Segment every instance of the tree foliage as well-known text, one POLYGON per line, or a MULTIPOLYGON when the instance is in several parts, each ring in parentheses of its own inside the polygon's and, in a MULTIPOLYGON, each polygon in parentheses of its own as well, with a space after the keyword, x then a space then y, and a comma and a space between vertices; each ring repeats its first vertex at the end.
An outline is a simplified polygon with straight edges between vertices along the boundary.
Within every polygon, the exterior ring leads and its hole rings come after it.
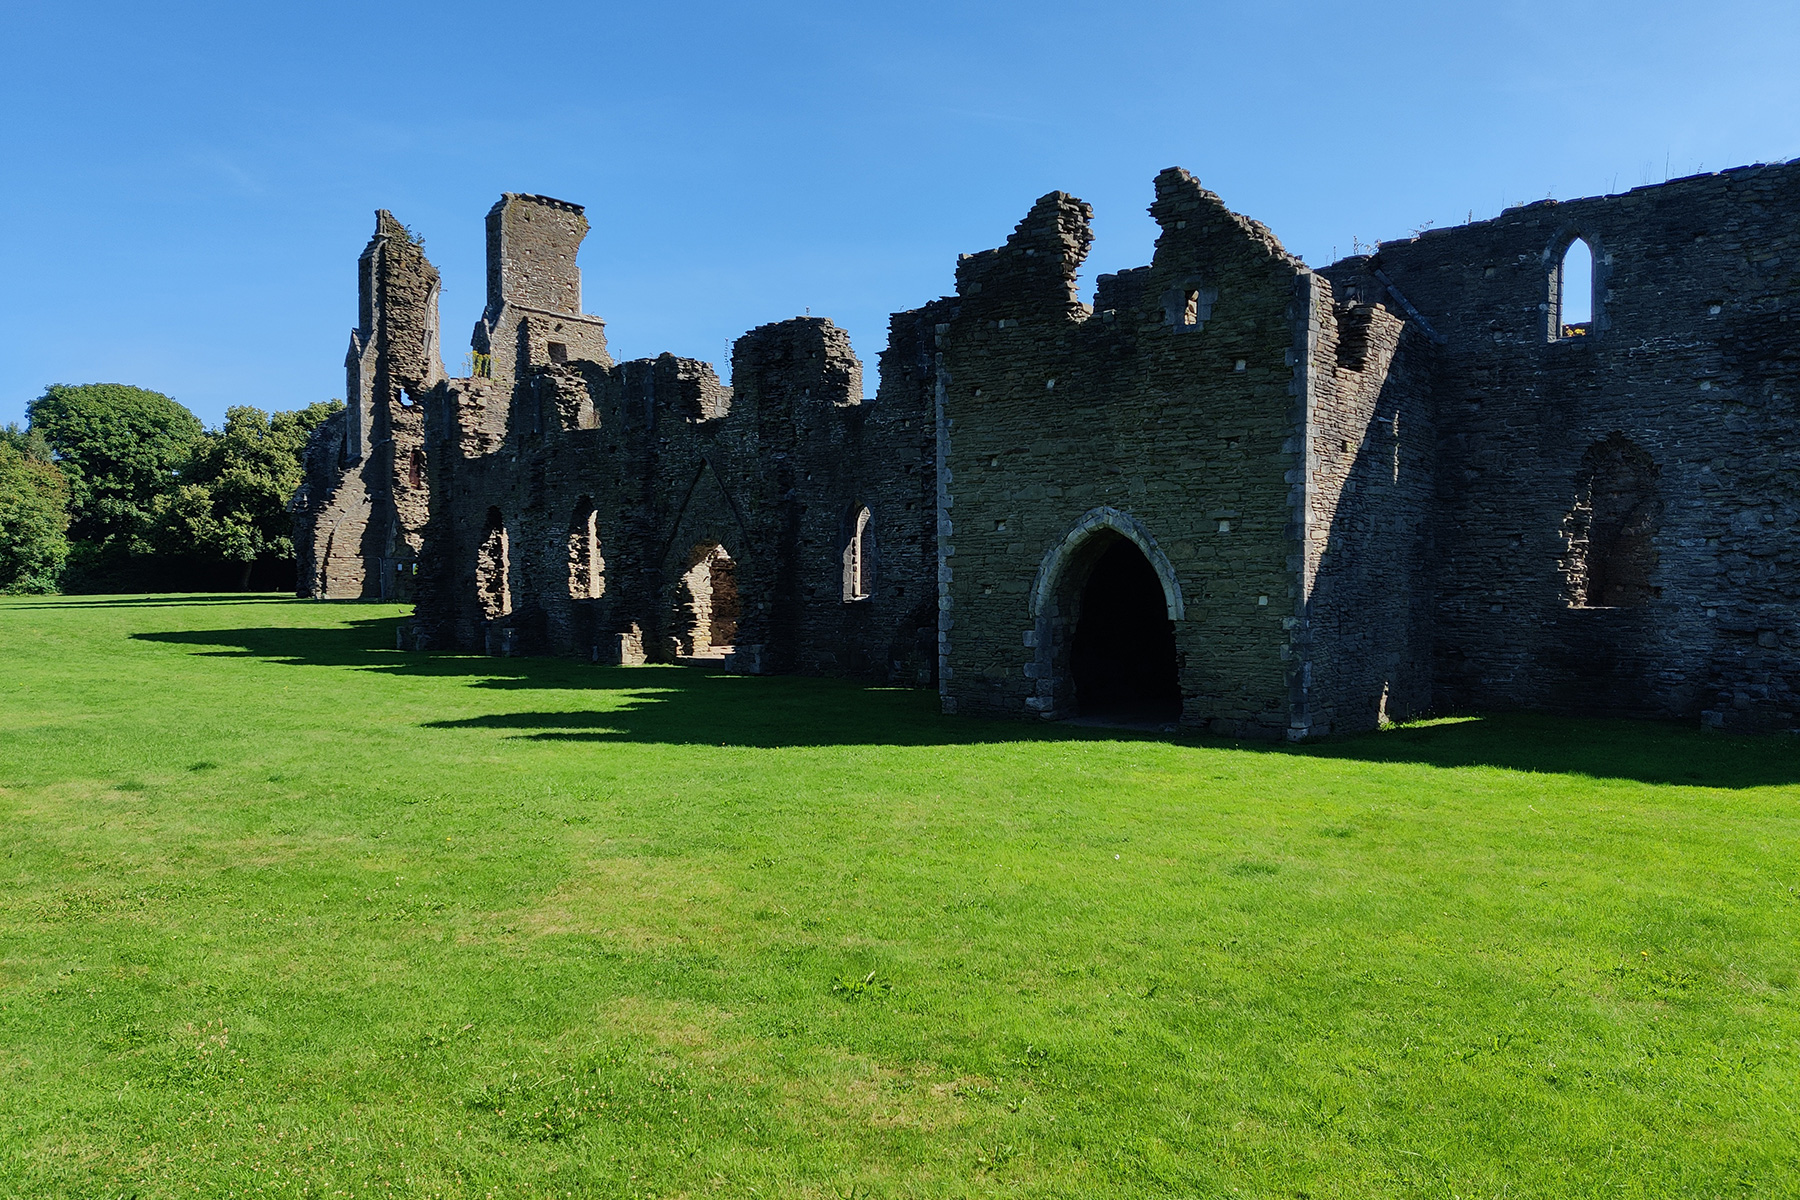
POLYGON ((251 565, 264 558, 293 558, 292 519, 286 505, 301 481, 305 446, 314 429, 343 407, 335 401, 271 416, 251 406, 230 407, 224 427, 199 437, 178 473, 178 484, 154 500, 152 544, 164 554, 192 556, 204 561, 239 565, 246 582, 251 565))
POLYGON ((0 430, 0 446, 7 447, 0 503, 15 506, 0 512, 0 558, 0 586, 54 590, 59 574, 75 590, 163 589, 190 590, 223 584, 228 569, 244 588, 255 565, 293 559, 292 518, 285 507, 302 479, 305 447, 314 429, 343 407, 337 400, 271 416, 249 405, 230 408, 223 428, 208 432, 190 411, 164 394, 123 384, 53 385, 29 406, 30 430, 0 430))
POLYGON ((161 393, 119 384, 52 385, 28 407, 31 431, 42 434, 69 484, 70 538, 125 553, 148 527, 154 500, 176 486, 178 470, 188 461, 204 430, 199 420, 181 404, 161 393))
POLYGON ((11 425, 0 431, 0 593, 53 593, 69 552, 67 500, 69 491, 63 474, 53 462, 41 435, 28 434, 11 425))

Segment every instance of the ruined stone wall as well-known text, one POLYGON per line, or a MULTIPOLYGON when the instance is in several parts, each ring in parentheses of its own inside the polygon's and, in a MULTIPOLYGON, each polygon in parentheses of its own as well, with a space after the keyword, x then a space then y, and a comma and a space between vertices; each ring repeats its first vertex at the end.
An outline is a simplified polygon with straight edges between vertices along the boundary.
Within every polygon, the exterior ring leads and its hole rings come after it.
POLYGON ((1800 166, 1734 170, 1607 198, 1528 206, 1311 271, 1180 169, 1158 175, 1152 212, 1161 230, 1151 265, 1101 277, 1092 307, 1075 294, 1074 277, 1090 242, 1088 206, 1059 192, 1040 199, 1001 248, 962 257, 955 295, 893 317, 872 400, 846 335, 825 319, 799 318, 753 329, 734 345, 730 388, 704 363, 667 356, 613 364, 600 319, 580 313, 580 206, 510 193, 489 213, 489 295, 468 378, 446 379, 436 362, 436 274, 409 233, 384 212, 362 263, 362 314, 347 360, 352 411, 320 428, 298 496, 303 594, 403 595, 418 569, 417 645, 502 653, 570 653, 604 662, 667 661, 731 639, 734 667, 938 684, 945 711, 1061 718, 1081 708, 1070 652, 1088 582, 1108 547, 1136 546, 1154 575, 1173 634, 1182 723, 1234 736, 1310 737, 1442 709, 1512 707, 1684 717, 1745 729, 1795 728, 1800 508, 1792 473, 1800 379, 1800 166), (1577 236, 1596 251, 1596 312, 1586 327, 1564 319, 1561 252, 1577 236))
POLYGON ((1743 728, 1792 728, 1798 711, 1796 579, 1800 512, 1793 471, 1800 357, 1800 164, 1739 169, 1593 199, 1527 205, 1490 220, 1381 246, 1373 264, 1443 338, 1435 380, 1438 446, 1436 696, 1448 708, 1526 707, 1678 717, 1743 728), (1638 605, 1587 608, 1574 570, 1585 461, 1615 436, 1641 450, 1653 464, 1659 527, 1648 532, 1650 594, 1638 605), (1587 239, 1595 255, 1595 313, 1590 329, 1565 336, 1553 304, 1562 251, 1575 236, 1587 239))
POLYGON ((946 298, 890 317, 887 345, 879 359, 880 385, 867 419, 867 455, 882 468, 868 473, 865 492, 873 520, 875 598, 889 608, 894 638, 886 649, 890 680, 924 687, 937 684, 940 661, 939 500, 941 457, 941 362, 938 342, 958 310, 957 300, 946 298))
POLYGON ((1183 171, 1160 174, 1151 211, 1162 229, 1151 266, 1102 278, 1093 311, 1076 298, 1072 281, 1089 242, 1087 205, 1056 192, 1038 202, 1002 248, 966 257, 957 270, 959 310, 941 334, 947 469, 939 524, 945 661, 941 688, 946 711, 1067 716, 1077 707, 1066 658, 1090 547, 1121 536, 1137 542, 1161 573, 1175 627, 1184 723, 1228 733, 1281 737, 1290 726, 1290 646, 1303 589, 1290 485, 1301 461, 1302 372, 1294 354, 1308 324, 1298 288, 1306 270, 1261 226, 1233 213, 1183 171))
POLYGON ((476 375, 491 378, 506 388, 544 364, 580 361, 609 363, 602 320, 581 312, 581 278, 576 256, 589 228, 582 206, 538 195, 507 193, 487 213, 487 305, 472 338, 476 375))
POLYGON ((1301 666, 1291 685, 1296 733, 1356 732, 1423 713, 1431 708, 1433 429, 1430 385, 1435 348, 1427 332, 1409 318, 1361 259, 1351 259, 1307 280, 1310 313, 1304 491, 1305 597, 1296 619, 1293 656, 1301 666))
POLYGON ((671 659, 709 648, 716 632, 731 632, 739 670, 819 672, 930 680, 933 490, 932 381, 917 371, 865 405, 861 366, 842 331, 822 319, 798 319, 752 330, 733 349, 734 390, 723 386, 707 364, 668 356, 613 365, 606 353, 602 323, 579 313, 579 276, 573 264, 587 226, 579 205, 510 193, 489 213, 490 303, 474 342, 494 350, 476 377, 447 381, 431 393, 422 423, 431 510, 415 636, 423 644, 502 653, 564 652, 607 662, 671 659), (845 554, 863 508, 866 596, 843 596, 845 554), (722 590, 694 573, 722 557, 732 565, 722 590), (715 628, 711 619, 718 594, 734 598, 738 617, 715 628))
POLYGON ((749 498, 759 555, 739 563, 739 586, 745 613, 741 639, 746 646, 763 645, 761 669, 916 680, 921 671, 930 675, 929 639, 936 612, 923 610, 933 594, 934 556, 929 545, 934 512, 927 506, 932 452, 926 380, 897 359, 889 367, 898 374, 869 402, 862 395, 862 370, 845 333, 823 319, 801 318, 753 330, 733 348, 734 407, 754 422, 753 460, 744 462, 740 486, 749 498), (851 595, 846 586, 847 560, 861 525, 861 595, 851 595))
POLYGON ((423 398, 444 377, 439 355, 438 296, 440 275, 424 256, 421 243, 385 210, 380 210, 375 233, 359 259, 359 325, 352 333, 346 359, 346 413, 315 431, 307 453, 307 480, 293 505, 299 561, 297 592, 303 597, 412 599, 428 509, 422 427, 423 398))
POLYGON ((634 362, 545 364, 515 388, 509 404, 492 381, 452 381, 435 400, 431 428, 446 432, 432 447, 432 582, 416 622, 430 643, 494 652, 577 654, 603 661, 668 660, 709 648, 712 593, 693 584, 692 571, 722 550, 732 563, 737 668, 929 679, 931 658, 919 648, 919 602, 931 589, 929 440, 919 403, 863 404, 860 367, 843 332, 822 319, 796 319, 745 334, 734 351, 735 392, 722 386, 706 364, 667 356, 634 362), (871 566, 869 596, 847 604, 841 597, 846 521, 863 505, 880 514, 871 543, 891 538, 893 550, 871 566), (478 577, 492 512, 506 531, 509 611, 495 620, 478 577), (589 511, 604 572, 595 595, 572 585, 570 538, 582 534, 589 511), (898 460, 866 434, 893 425, 911 432, 916 450, 898 460))
POLYGON ((350 421, 349 412, 340 412, 320 425, 309 440, 305 453, 303 481, 288 506, 294 518, 298 596, 317 599, 362 597, 367 572, 363 548, 372 503, 360 471, 345 468, 344 456, 350 421))

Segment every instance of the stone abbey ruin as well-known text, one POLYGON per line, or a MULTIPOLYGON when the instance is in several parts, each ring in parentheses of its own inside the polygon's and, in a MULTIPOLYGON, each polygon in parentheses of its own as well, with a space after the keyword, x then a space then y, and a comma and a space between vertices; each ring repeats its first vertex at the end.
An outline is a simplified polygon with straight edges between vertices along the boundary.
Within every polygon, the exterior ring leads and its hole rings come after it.
POLYGON ((302 595, 412 599, 415 648, 580 656, 608 664, 717 658, 741 673, 798 672, 937 686, 945 712, 1056 718, 1088 713, 1279 739, 1361 730, 1423 712, 1512 708, 1673 718, 1744 730, 1800 729, 1800 488, 1800 163, 1741 168, 1574 202, 1542 201, 1312 269, 1179 168, 1158 175, 1151 210, 1161 230, 1150 265, 1100 277, 1091 305, 1074 284, 1090 241, 1088 205, 1061 192, 1039 199, 1001 247, 960 258, 954 295, 893 316, 872 399, 846 334, 823 318, 792 319, 754 329, 735 342, 728 388, 705 362, 670 357, 614 363, 599 318, 583 314, 576 254, 588 227, 579 205, 508 193, 487 214, 487 307, 474 332, 471 377, 448 378, 440 362, 436 269, 386 211, 360 261, 359 320, 349 345, 347 410, 317 433, 296 502, 302 595), (1565 320, 1563 288, 1570 252, 1592 254, 1591 319, 1565 320))

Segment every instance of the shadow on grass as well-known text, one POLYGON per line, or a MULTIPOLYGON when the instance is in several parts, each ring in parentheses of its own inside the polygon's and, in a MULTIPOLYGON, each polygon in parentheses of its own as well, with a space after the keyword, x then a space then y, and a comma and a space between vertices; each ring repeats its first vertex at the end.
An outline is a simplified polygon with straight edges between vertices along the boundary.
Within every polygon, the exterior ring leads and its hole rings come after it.
POLYGON ((197 605, 242 604, 307 604, 316 602, 299 600, 290 593, 267 592, 261 593, 234 593, 62 595, 33 597, 3 597, 4 601, 20 601, 37 606, 84 610, 101 608, 191 607, 197 605))
MULTIPOLYGON (((1061 741, 1168 740, 1149 733, 1072 725, 941 716, 932 693, 833 679, 735 676, 699 667, 595 667, 568 659, 405 653, 386 648, 396 623, 378 617, 323 628, 261 627, 133 634, 134 639, 193 647, 197 653, 427 678, 464 679, 473 687, 544 693, 575 691, 609 694, 605 709, 524 711, 428 722, 426 729, 495 729, 516 737, 544 741, 769 747, 809 747, 843 745, 942 746, 1061 741)), ((1730 789, 1800 783, 1800 750, 1789 737, 1734 738, 1675 724, 1505 714, 1432 723, 1296 746, 1182 736, 1176 743, 1307 758, 1452 768, 1480 767, 1730 789)))

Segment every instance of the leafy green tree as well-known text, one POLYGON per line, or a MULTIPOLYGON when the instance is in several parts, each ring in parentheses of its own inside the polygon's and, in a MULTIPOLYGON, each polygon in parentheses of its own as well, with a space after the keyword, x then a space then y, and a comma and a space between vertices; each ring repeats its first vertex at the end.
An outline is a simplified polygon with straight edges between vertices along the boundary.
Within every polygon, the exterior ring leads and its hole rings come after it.
POLYGON ((167 395, 123 384, 95 384, 78 386, 52 385, 28 407, 31 431, 43 435, 69 485, 70 537, 117 557, 131 552, 134 540, 147 529, 154 500, 176 487, 178 470, 189 458, 204 429, 194 414, 167 395))
POLYGON ((70 519, 67 511, 68 489, 64 476, 51 460, 45 441, 10 425, 0 432, 0 593, 54 593, 70 549, 66 534, 70 519))
POLYGON ((248 587, 251 570, 259 560, 293 558, 292 519, 286 505, 301 481, 305 447, 314 429, 343 407, 336 400, 270 416, 251 406, 230 407, 224 427, 195 441, 175 487, 155 499, 151 543, 164 554, 197 558, 205 562, 233 564, 239 569, 239 589, 248 587))

